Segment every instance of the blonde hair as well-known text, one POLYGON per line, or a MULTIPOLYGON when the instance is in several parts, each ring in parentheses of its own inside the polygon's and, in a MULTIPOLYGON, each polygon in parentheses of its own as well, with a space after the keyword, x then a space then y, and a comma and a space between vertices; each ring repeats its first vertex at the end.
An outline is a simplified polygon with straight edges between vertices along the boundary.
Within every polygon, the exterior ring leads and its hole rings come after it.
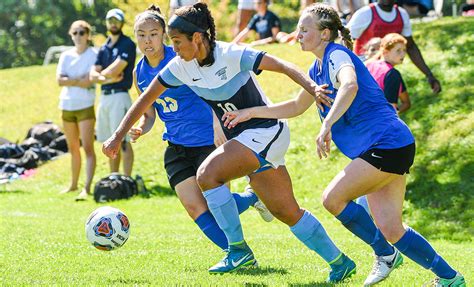
POLYGON ((91 27, 91 25, 87 22, 83 20, 77 20, 72 23, 69 29, 69 34, 72 34, 73 30, 77 28, 82 28, 90 35, 92 30, 91 27))
POLYGON ((343 26, 338 14, 334 8, 326 4, 317 3, 307 7, 303 10, 303 14, 307 13, 312 16, 316 24, 321 30, 328 29, 330 30, 330 37, 329 41, 333 41, 341 35, 342 40, 345 47, 351 50, 353 49, 353 42, 351 37, 350 32, 347 28, 343 26))
POLYGON ((407 43, 407 40, 401 35, 397 33, 389 33, 382 38, 379 51, 372 57, 370 58, 368 62, 376 61, 381 59, 383 55, 384 52, 388 52, 393 49, 396 44, 403 44, 405 47, 407 43))

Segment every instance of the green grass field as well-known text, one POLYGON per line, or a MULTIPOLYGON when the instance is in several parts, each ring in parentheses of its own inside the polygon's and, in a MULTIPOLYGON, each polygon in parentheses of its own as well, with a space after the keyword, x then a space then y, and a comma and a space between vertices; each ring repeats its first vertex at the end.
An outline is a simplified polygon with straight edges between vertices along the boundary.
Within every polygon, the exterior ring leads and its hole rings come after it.
MULTIPOLYGON (((221 276, 210 276, 206 269, 221 259, 223 253, 206 239, 190 219, 168 185, 162 163, 165 144, 161 140, 162 125, 158 123, 153 131, 134 145, 136 153, 135 173, 142 175, 151 194, 109 204, 124 211, 131 221, 131 237, 123 248, 109 253, 96 250, 87 242, 84 232, 84 223, 88 215, 100 205, 93 201, 75 202, 73 194, 59 196, 58 192, 69 185, 69 154, 42 166, 32 178, 0 186, 0 285, 87 285, 222 286, 323 286, 329 269, 319 257, 309 251, 295 238, 284 224, 278 222, 264 223, 252 208, 241 216, 245 235, 260 264, 259 268, 221 276)), ((473 198, 474 182, 474 98, 474 46, 473 19, 447 19, 414 27, 415 37, 427 62, 443 84, 443 93, 433 96, 422 74, 408 61, 401 68, 412 99, 412 108, 403 118, 412 129, 417 140, 417 156, 409 181, 404 221, 420 231, 449 262, 465 275, 468 284, 474 283, 474 202, 473 198)), ((330 180, 348 161, 336 149, 328 160, 317 160, 314 141, 320 125, 314 107, 304 115, 289 121, 293 139, 286 157, 298 202, 317 216, 340 248, 358 263, 358 273, 342 286, 361 286, 372 265, 371 250, 324 210, 320 202, 321 192, 330 180)), ((60 124, 60 113, 57 107, 59 90, 54 78, 56 66, 0 70, 0 136, 13 141, 22 141, 29 127, 35 123, 48 119, 60 124)), ((404 265, 380 286, 421 286, 435 276, 406 259, 404 265)), ((293 97, 299 88, 283 76, 267 72, 258 77, 265 92, 275 102, 293 97)), ((296 63, 306 71, 313 58, 310 54, 300 52, 298 47, 277 45, 266 48, 271 53, 296 63)), ((108 173, 107 162, 96 143, 98 157, 97 180, 108 173)), ((231 183, 234 191, 244 190, 245 182, 240 180, 231 183)))

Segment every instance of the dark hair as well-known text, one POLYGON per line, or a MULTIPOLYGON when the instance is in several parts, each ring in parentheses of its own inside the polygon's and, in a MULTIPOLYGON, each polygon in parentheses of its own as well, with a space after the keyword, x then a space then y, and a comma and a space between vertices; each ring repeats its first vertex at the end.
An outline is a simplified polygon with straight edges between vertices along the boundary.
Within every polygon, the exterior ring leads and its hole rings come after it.
MULTIPOLYGON (((175 15, 182 18, 207 32, 201 33, 208 41, 210 46, 210 52, 201 64, 203 66, 210 66, 215 62, 214 53, 213 54, 216 44, 216 33, 214 20, 208 7, 206 3, 199 2, 191 6, 185 6, 180 8, 175 11, 175 15)), ((190 41, 195 32, 184 31, 178 28, 172 28, 178 30, 180 34, 185 34, 190 41)))
POLYGON ((307 13, 313 16, 316 24, 322 30, 326 28, 330 30, 330 41, 334 41, 339 35, 339 31, 343 42, 344 46, 351 50, 353 49, 353 44, 352 39, 350 35, 350 31, 342 25, 341 21, 335 9, 328 5, 320 3, 316 3, 306 8, 303 13, 307 13))
POLYGON ((163 30, 163 32, 166 32, 166 28, 165 19, 163 15, 161 13, 161 9, 156 5, 152 4, 143 12, 139 14, 135 17, 135 21, 134 30, 136 31, 138 23, 142 21, 150 19, 155 21, 159 23, 163 30))

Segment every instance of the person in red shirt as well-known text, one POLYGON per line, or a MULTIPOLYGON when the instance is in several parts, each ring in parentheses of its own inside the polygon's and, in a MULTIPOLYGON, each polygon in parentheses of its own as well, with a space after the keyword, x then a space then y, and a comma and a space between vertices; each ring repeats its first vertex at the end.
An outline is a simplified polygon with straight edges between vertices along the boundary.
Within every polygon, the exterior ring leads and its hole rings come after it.
POLYGON ((408 14, 406 10, 395 5, 395 0, 378 0, 378 3, 373 3, 356 11, 348 24, 351 35, 355 39, 354 52, 358 55, 364 55, 364 46, 372 37, 383 37, 387 34, 392 33, 398 33, 404 36, 407 41, 407 53, 413 62, 423 74, 425 74, 434 93, 439 93, 441 90, 441 84, 431 71, 425 62, 418 47, 414 41, 412 35, 411 26, 408 14))

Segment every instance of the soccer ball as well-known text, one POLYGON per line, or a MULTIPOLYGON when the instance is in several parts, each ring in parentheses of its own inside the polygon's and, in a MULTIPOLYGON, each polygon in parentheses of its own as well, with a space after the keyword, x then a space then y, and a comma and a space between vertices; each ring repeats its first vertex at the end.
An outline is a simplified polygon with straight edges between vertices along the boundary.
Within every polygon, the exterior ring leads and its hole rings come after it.
POLYGON ((130 224, 127 216, 120 210, 109 206, 105 206, 97 209, 90 214, 85 224, 85 228, 87 239, 91 242, 93 246, 100 250, 108 251, 119 248, 128 240, 130 233, 130 224))

